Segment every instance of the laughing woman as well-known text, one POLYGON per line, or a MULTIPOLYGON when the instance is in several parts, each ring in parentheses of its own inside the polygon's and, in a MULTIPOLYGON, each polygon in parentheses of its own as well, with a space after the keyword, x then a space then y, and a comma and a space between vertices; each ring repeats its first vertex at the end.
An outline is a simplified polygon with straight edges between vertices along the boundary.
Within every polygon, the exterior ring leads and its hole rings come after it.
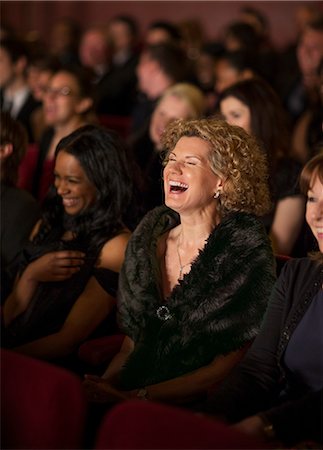
POLYGON ((127 169, 124 150, 117 136, 99 127, 89 125, 80 128, 59 142, 55 155, 55 187, 49 195, 45 204, 41 221, 33 232, 31 243, 24 249, 20 276, 12 292, 5 302, 3 312, 2 345, 25 354, 43 359, 55 360, 71 354, 84 339, 88 337, 109 314, 114 306, 119 272, 130 233, 123 221, 123 215, 129 204, 131 184, 127 169))
POLYGON ((264 229, 256 216, 264 213, 269 206, 265 157, 252 137, 238 127, 230 126, 223 121, 205 120, 177 120, 167 128, 163 138, 163 143, 167 151, 164 170, 165 205, 150 211, 135 231, 127 249, 125 263, 121 273, 118 305, 120 325, 126 336, 120 352, 112 361, 103 377, 86 376, 85 387, 91 401, 108 402, 137 397, 173 403, 191 403, 203 396, 211 386, 223 379, 240 358, 246 345, 257 335, 275 278, 272 251, 264 229))

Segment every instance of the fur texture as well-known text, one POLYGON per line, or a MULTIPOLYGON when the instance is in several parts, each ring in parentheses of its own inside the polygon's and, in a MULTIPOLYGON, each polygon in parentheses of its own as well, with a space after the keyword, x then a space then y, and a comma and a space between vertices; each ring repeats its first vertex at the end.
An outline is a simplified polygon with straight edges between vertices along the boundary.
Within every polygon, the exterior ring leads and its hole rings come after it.
POLYGON ((179 215, 166 207, 159 207, 149 213, 135 231, 127 249, 126 260, 119 279, 119 322, 123 331, 135 341, 135 348, 128 360, 121 374, 121 385, 126 389, 149 385, 179 376, 208 364, 217 356, 227 354, 242 347, 258 333, 275 278, 275 264, 269 240, 260 221, 253 216, 243 213, 230 213, 211 234, 205 246, 191 267, 190 271, 174 289, 168 299, 163 299, 159 279, 159 270, 156 257, 157 240, 159 236, 179 223, 179 215), (172 316, 167 320, 158 319, 156 311, 164 303, 172 316))

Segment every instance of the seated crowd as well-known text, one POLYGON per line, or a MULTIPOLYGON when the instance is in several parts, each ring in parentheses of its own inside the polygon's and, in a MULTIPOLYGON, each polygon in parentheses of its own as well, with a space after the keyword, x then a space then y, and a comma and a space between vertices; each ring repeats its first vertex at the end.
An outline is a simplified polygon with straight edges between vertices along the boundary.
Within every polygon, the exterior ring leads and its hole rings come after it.
POLYGON ((277 52, 271 43, 266 18, 254 7, 241 8, 239 20, 229 24, 217 42, 191 42, 183 25, 162 21, 151 23, 143 40, 135 18, 125 15, 114 16, 105 27, 91 26, 82 32, 68 19, 55 23, 49 46, 34 48, 8 29, 0 39, 1 74, 0 79, 1 127, 0 133, 1 193, 1 347, 7 352, 46 361, 76 374, 88 403, 84 446, 102 448, 287 448, 296 445, 322 445, 323 336, 322 332, 323 278, 323 140, 322 134, 323 12, 303 6, 309 15, 292 50, 277 52), (110 354, 93 367, 80 356, 84 343, 94 350, 97 342, 108 345, 117 334, 120 338, 110 354), (61 49, 54 41, 62 30, 71 34, 69 45, 61 49), (287 58, 294 58, 295 71, 288 71, 287 58))

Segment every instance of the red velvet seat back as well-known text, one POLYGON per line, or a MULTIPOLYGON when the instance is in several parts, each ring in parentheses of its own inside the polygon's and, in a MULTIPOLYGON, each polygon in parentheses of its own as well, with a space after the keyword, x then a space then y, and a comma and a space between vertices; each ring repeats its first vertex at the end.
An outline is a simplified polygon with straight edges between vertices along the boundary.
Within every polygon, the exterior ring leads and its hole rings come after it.
POLYGON ((138 401, 129 401, 117 406, 105 416, 99 431, 96 444, 96 449, 263 449, 268 447, 247 436, 233 430, 224 424, 206 417, 196 415, 189 411, 150 402, 138 401))
POLYGON ((86 408, 86 403, 81 382, 75 375, 61 368, 9 351, 1 350, 1 448, 32 449, 75 449, 82 448, 86 408))

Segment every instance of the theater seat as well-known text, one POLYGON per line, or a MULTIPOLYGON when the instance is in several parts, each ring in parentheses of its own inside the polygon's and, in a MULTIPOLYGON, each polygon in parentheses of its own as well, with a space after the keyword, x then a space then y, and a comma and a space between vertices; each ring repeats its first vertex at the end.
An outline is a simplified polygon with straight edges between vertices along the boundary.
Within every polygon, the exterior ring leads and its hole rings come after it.
POLYGON ((134 400, 125 402, 117 406, 107 413, 100 426, 96 442, 95 449, 259 449, 270 448, 265 445, 228 427, 222 423, 206 417, 197 415, 190 411, 151 402, 134 400))
POLYGON ((81 382, 75 375, 63 369, 44 362, 27 357, 14 352, 1 349, 1 448, 6 449, 82 449, 86 410, 86 402, 81 382))
POLYGON ((17 187, 24 189, 32 193, 33 179, 37 164, 39 153, 39 149, 37 144, 29 144, 26 153, 19 166, 17 187))
POLYGON ((105 127, 116 131, 122 138, 126 138, 129 136, 131 129, 132 122, 132 118, 127 116, 109 115, 99 115, 98 119, 100 124, 105 127))

